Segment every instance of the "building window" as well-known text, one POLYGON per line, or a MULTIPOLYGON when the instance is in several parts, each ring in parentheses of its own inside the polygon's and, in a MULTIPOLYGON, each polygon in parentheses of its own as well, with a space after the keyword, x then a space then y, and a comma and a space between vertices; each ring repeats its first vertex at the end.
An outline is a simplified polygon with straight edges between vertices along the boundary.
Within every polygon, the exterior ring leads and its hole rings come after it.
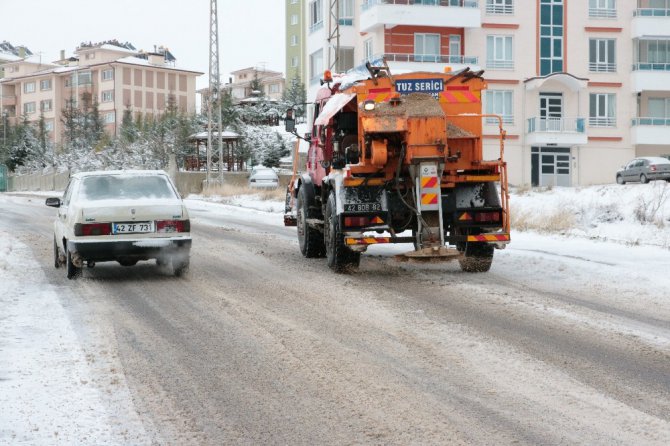
POLYGON ((113 80, 114 76, 114 70, 112 69, 106 69, 101 72, 101 77, 102 81, 106 81, 113 80))
POLYGON ((634 56, 635 64, 634 69, 639 70, 667 70, 670 66, 670 41, 666 40, 638 40, 637 45, 634 44, 635 55, 634 56))
POLYGON ((589 17, 594 18, 616 18, 617 14, 616 7, 616 0, 589 0, 589 17))
POLYGON ((370 61, 371 62, 372 61, 374 56, 373 53, 373 40, 374 39, 370 38, 364 41, 364 57, 366 62, 370 61))
POLYGON ((309 56, 310 68, 310 83, 313 84, 318 83, 321 76, 323 72, 323 51, 324 50, 320 49, 309 56))
MULTIPOLYGON (((493 114, 500 115, 502 118, 504 123, 509 124, 513 124, 513 90, 485 90, 485 109, 487 114, 493 114)), ((486 124, 497 124, 498 120, 494 118, 486 118, 486 124)))
POLYGON ((608 94, 597 93, 593 94, 590 94, 589 119, 589 125, 596 127, 614 127, 616 124, 616 105, 615 94, 608 94))
POLYGON ((664 119, 670 118, 670 98, 649 98, 648 103, 648 109, 647 116, 651 118, 660 118, 664 119))
POLYGON ((299 59, 297 56, 293 56, 292 58, 291 56, 291 67, 294 68, 298 67, 299 59))
POLYGON ((43 112, 47 112, 52 110, 52 100, 43 100, 41 101, 40 102, 40 110, 43 112))
POLYGON ((114 91, 112 90, 108 90, 106 91, 102 91, 101 96, 101 102, 112 102, 114 97, 114 91))
POLYGON ((463 59, 461 56, 461 35, 455 34, 449 36, 449 63, 454 63, 456 64, 463 63, 463 59))
POLYGON ((28 103, 24 103, 24 114, 30 114, 35 113, 36 102, 29 102, 28 103))
POLYGON ((291 35, 290 44, 292 46, 296 46, 298 43, 298 36, 296 35, 291 35))
POLYGON ((323 27, 323 15, 322 0, 314 0, 309 3, 309 29, 311 33, 323 27))
POLYGON ((514 69, 513 48, 513 36, 501 36, 489 35, 487 38, 487 60, 486 67, 492 69, 514 69))
POLYGON ((115 122, 115 112, 109 112, 104 114, 104 123, 106 124, 110 124, 115 122))
POLYGON ((44 91, 47 90, 51 90, 52 86, 51 79, 47 79, 45 80, 41 80, 40 83, 40 90, 44 91))
POLYGON ((337 72, 343 73, 349 70, 354 67, 354 48, 340 48, 338 54, 336 69, 337 72))
POLYGON ((414 33, 414 60, 418 62, 439 62, 440 58, 440 34, 432 34, 414 33))
POLYGON ((296 14, 292 14, 291 17, 290 24, 293 25, 298 25, 299 19, 298 15, 296 14))
POLYGON ((44 127, 46 132, 52 132, 54 127, 54 122, 51 120, 45 120, 44 123, 44 127))
POLYGON ((280 84, 270 84, 268 88, 269 93, 271 94, 275 94, 280 92, 280 84))
POLYGON ((95 52, 90 52, 92 53, 88 53, 85 55, 85 59, 94 59, 95 57, 95 52))
POLYGON ((298 0, 291 0, 290 3, 291 4, 297 4, 298 2, 298 0))
POLYGON ((540 9, 540 76, 563 71, 563 47, 564 15, 564 0, 541 0, 540 9))
POLYGON ((25 83, 24 84, 24 93, 31 93, 35 92, 36 86, 35 82, 27 82, 25 83))
POLYGON ((354 18, 354 0, 339 0, 339 24, 343 26, 353 26, 354 18))
POLYGON ((616 62, 615 39, 603 39, 597 38, 589 40, 589 71, 594 72, 616 72, 616 62))
POLYGON ((91 72, 89 71, 78 72, 78 84, 81 85, 89 85, 92 83, 92 79, 91 72))
POLYGON ((486 14, 514 14, 514 0, 486 0, 486 14))

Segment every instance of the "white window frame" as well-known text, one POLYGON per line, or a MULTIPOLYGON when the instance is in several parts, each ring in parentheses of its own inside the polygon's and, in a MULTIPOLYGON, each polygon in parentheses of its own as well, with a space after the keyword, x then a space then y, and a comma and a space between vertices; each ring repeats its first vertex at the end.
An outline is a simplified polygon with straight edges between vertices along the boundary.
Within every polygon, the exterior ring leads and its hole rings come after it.
POLYGON ((116 122, 116 116, 114 111, 105 113, 104 117, 103 118, 103 122, 106 124, 111 124, 116 122))
POLYGON ((268 87, 268 92, 271 94, 280 92, 280 85, 276 83, 272 84, 271 83, 268 87))
MULTIPOLYGON (((485 94, 484 98, 486 114, 495 114, 501 116, 505 124, 514 124, 514 94, 513 90, 485 90, 485 94)), ((486 124, 498 124, 498 120, 494 118, 486 118, 486 124)))
POLYGON ((514 14, 514 0, 486 0, 486 14, 491 15, 510 15, 514 14))
POLYGON ((46 99, 48 100, 41 100, 40 103, 40 111, 44 112, 48 112, 52 110, 53 106, 52 100, 50 99, 46 99))
POLYGON ((297 46, 298 42, 298 36, 294 34, 292 36, 291 34, 290 45, 291 46, 297 46))
POLYGON ((589 72, 616 72, 616 39, 610 38, 591 38, 589 41, 589 72), (610 52, 610 45, 614 46, 612 52, 614 60, 610 61, 608 56, 610 52), (595 47, 595 52, 593 51, 595 47))
POLYGON ((441 34, 433 33, 414 33, 414 55, 413 60, 417 62, 439 62, 441 55, 441 34), (437 51, 433 53, 428 52, 428 38, 437 40, 437 51))
POLYGON ((54 123, 53 120, 45 120, 44 122, 44 126, 46 132, 52 132, 54 127, 54 123))
POLYGON ((658 119, 662 119, 666 120, 666 119, 670 118, 670 98, 656 97, 649 97, 647 101, 647 110, 646 117, 658 119), (657 116, 651 113, 651 108, 652 101, 657 101, 662 102, 663 106, 662 116, 657 116))
POLYGON ((101 71, 101 79, 102 81, 106 81, 113 80, 114 78, 114 69, 110 68, 111 69, 106 69, 101 71))
POLYGON ((291 17, 290 24, 293 25, 298 25, 299 19, 299 18, 298 14, 292 14, 291 17))
POLYGON ((322 0, 312 0, 309 4, 309 29, 310 33, 315 31, 323 27, 323 5, 322 0))
POLYGON ((363 43, 364 60, 367 62, 372 60, 374 56, 373 48, 374 50, 373 42, 373 38, 368 38, 363 43))
POLYGON ((593 127, 616 127, 616 94, 612 93, 591 93, 589 96, 589 125, 593 127), (593 105, 595 105, 595 109, 594 111, 593 105))
POLYGON ((113 102, 114 100, 114 90, 106 90, 101 92, 101 102, 105 103, 108 102, 113 102))
POLYGON ((299 63, 299 58, 296 56, 292 56, 291 59, 291 67, 294 68, 298 67, 299 63))
POLYGON ((23 104, 24 106, 23 108, 24 114, 32 114, 36 112, 36 103, 34 102, 27 102, 23 104))
POLYGON ((490 69, 514 69, 514 37, 511 35, 487 35, 487 56, 486 67, 490 69))
POLYGON ((319 82, 324 71, 323 58, 323 49, 320 49, 310 54, 309 58, 310 80, 310 84, 315 84, 319 82))
POLYGON ((34 93, 36 90, 36 84, 33 80, 32 82, 25 82, 23 92, 27 94, 32 93, 34 93))
POLYGON ((52 80, 50 79, 42 79, 44 80, 40 80, 40 90, 43 91, 47 91, 52 89, 52 80), (46 82, 47 87, 43 86, 45 85, 46 82))
POLYGON ((340 47, 338 57, 338 62, 336 67, 336 71, 341 73, 345 72, 354 67, 355 63, 354 55, 355 51, 353 47, 340 47), (348 61, 351 63, 345 64, 343 61, 344 58, 350 56, 348 61))
POLYGON ((339 24, 342 26, 353 26, 354 17, 355 13, 355 9, 354 0, 339 0, 339 24))
POLYGON ((616 0, 589 0, 588 5, 588 16, 591 18, 595 18, 600 19, 604 18, 613 19, 617 17, 617 13, 616 0))

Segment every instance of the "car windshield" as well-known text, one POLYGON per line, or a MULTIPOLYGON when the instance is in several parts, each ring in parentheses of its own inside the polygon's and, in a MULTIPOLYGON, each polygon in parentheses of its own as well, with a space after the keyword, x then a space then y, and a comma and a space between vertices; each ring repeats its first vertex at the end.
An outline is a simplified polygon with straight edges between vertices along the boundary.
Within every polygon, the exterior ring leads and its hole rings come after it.
POLYGON ((112 199, 175 198, 176 196, 172 188, 164 176, 154 175, 141 176, 135 175, 106 175, 87 177, 83 179, 81 193, 82 198, 86 200, 105 200, 112 199))

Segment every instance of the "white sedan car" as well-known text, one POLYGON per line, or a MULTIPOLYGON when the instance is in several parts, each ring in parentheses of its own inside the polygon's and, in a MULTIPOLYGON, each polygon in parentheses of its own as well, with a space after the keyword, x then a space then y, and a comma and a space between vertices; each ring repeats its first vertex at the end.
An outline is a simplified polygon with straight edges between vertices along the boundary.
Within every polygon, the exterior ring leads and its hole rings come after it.
POLYGON ((171 263, 175 275, 180 276, 188 269, 191 245, 190 222, 187 210, 178 192, 167 174, 162 171, 100 171, 73 174, 62 198, 47 198, 46 205, 59 209, 54 226, 54 264, 57 269, 65 264, 68 278, 72 279, 79 275, 83 266, 94 267, 96 262, 116 261, 125 266, 133 266, 140 260, 155 259, 160 266, 171 263))

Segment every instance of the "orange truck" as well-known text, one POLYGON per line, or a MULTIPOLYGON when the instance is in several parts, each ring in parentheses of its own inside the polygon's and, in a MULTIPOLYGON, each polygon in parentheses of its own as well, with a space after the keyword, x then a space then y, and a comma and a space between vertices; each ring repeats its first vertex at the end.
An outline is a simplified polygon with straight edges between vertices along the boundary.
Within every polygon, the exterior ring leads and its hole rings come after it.
MULTIPOLYGON (((312 129, 303 139, 309 142, 306 164, 299 174, 297 144, 293 178, 287 189, 285 225, 297 227, 300 250, 306 258, 326 257, 329 267, 339 273, 358 267, 361 255, 371 244, 392 243, 412 243, 415 249, 395 257, 401 260, 436 261, 457 259, 464 272, 484 272, 490 269, 495 248, 503 249, 510 240, 509 198, 504 150, 505 134, 500 116, 482 114, 481 95, 486 86, 482 73, 468 70, 441 73, 419 72, 393 75, 384 61, 379 67, 366 64, 366 71, 334 77, 327 71, 314 103, 312 129), (482 127, 484 118, 496 122, 499 128, 500 154, 496 160, 484 160, 482 150, 482 127)), ((296 132, 290 109, 286 118, 287 130, 296 132)))

